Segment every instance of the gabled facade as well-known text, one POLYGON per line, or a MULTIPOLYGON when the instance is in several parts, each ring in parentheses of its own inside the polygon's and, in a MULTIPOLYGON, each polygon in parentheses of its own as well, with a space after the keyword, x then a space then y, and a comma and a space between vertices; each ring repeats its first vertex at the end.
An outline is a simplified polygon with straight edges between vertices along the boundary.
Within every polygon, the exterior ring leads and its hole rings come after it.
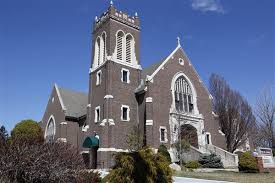
POLYGON ((45 131, 45 138, 51 134, 49 122, 51 119, 51 115, 55 116, 55 122, 53 135, 55 140, 59 138, 75 145, 83 152, 90 155, 89 161, 91 168, 109 168, 114 165, 113 152, 128 152, 126 138, 133 126, 137 126, 143 134, 144 145, 148 145, 156 150, 161 143, 167 146, 173 161, 177 161, 177 154, 171 146, 181 138, 189 141, 194 151, 198 153, 203 153, 213 151, 221 155, 225 165, 236 165, 236 156, 224 150, 226 146, 224 135, 220 130, 219 125, 212 110, 211 96, 181 46, 178 38, 178 46, 163 60, 154 64, 148 68, 142 69, 140 59, 140 21, 138 15, 132 16, 118 10, 111 4, 107 11, 103 13, 100 17, 96 17, 93 26, 92 45, 92 59, 89 71, 89 92, 85 103, 81 97, 76 99, 73 93, 65 95, 68 102, 64 102, 59 88, 55 86, 51 96, 43 119, 42 126, 45 131), (64 123, 70 124, 71 133, 66 132, 66 138, 62 132, 64 123), (56 104, 51 102, 52 98, 57 98, 56 104))
POLYGON ((86 109, 88 97, 87 94, 82 93, 58 87, 57 84, 55 84, 51 93, 44 115, 40 124, 41 127, 44 131, 44 136, 46 141, 51 141, 56 140, 65 142, 69 142, 71 144, 76 146, 82 153, 83 149, 82 146, 84 134, 87 130, 84 124, 86 120, 86 109))

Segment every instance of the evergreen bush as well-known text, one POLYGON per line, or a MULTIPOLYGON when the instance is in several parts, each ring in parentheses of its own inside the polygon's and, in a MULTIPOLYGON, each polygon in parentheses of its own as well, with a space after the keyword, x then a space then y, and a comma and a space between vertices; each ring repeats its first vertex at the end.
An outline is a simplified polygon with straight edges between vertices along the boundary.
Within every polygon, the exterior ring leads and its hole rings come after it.
POLYGON ((158 149, 158 153, 162 154, 167 160, 169 163, 170 164, 171 164, 171 160, 170 153, 168 151, 166 146, 162 144, 161 144, 158 149))
POLYGON ((201 166, 199 162, 194 160, 195 161, 190 161, 185 164, 186 169, 187 168, 196 169, 200 167, 201 166))
POLYGON ((210 155, 208 154, 201 155, 198 161, 202 166, 204 168, 223 168, 223 162, 222 164, 220 156, 215 155, 217 154, 211 153, 210 155))
POLYGON ((165 157, 160 153, 154 154, 150 148, 146 147, 136 152, 124 153, 115 153, 115 164, 113 168, 110 172, 104 179, 105 182, 114 183, 120 182, 127 183, 156 183, 154 182, 163 183, 172 183, 172 171, 169 166, 169 164, 165 157))
POLYGON ((242 153, 239 157, 239 171, 242 172, 254 173, 258 172, 257 160, 256 159, 251 153, 252 152, 244 152, 246 153, 242 153))

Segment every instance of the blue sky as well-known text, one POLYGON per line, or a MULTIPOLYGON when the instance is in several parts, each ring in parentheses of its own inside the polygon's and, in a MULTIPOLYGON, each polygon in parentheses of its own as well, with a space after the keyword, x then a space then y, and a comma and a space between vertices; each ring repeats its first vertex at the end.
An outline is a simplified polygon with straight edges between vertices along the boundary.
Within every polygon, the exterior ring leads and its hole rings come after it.
MULTIPOLYGON (((115 7, 132 15, 137 12, 141 20, 142 31, 141 36, 141 64, 145 67, 167 56, 176 46, 176 37, 180 35, 182 45, 204 82, 207 86, 209 77, 213 71, 225 77, 231 87, 241 92, 253 107, 257 95, 263 87, 273 85, 275 81, 275 25, 274 14, 275 0, 175 0, 171 1, 139 0, 114 0, 115 7)), ((39 121, 42 117, 51 91, 54 83, 62 87, 83 91, 88 91, 88 72, 91 60, 91 27, 95 16, 99 15, 109 7, 109 1, 105 0, 9 0, 0 0, 0 125, 5 125, 10 131, 19 120, 30 118, 39 121)))

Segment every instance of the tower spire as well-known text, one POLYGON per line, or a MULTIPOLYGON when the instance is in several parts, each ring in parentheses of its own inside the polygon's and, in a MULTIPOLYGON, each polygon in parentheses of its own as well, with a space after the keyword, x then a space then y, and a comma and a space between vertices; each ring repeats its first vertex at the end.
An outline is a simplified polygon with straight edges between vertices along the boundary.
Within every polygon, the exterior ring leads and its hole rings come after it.
POLYGON ((111 6, 113 6, 113 1, 111 0, 110 3, 111 6))

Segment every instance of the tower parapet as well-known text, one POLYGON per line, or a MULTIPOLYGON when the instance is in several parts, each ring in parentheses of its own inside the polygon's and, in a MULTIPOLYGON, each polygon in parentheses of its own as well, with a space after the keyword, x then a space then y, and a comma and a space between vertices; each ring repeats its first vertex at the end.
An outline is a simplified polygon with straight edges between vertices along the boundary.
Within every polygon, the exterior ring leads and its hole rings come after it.
POLYGON ((127 14, 127 13, 117 10, 113 5, 114 4, 110 4, 110 6, 107 11, 103 13, 98 17, 95 18, 94 24, 93 28, 94 27, 93 31, 96 31, 100 25, 104 24, 109 18, 119 22, 127 25, 138 30, 140 30, 140 21, 138 16, 136 12, 134 16, 132 16, 127 14))

